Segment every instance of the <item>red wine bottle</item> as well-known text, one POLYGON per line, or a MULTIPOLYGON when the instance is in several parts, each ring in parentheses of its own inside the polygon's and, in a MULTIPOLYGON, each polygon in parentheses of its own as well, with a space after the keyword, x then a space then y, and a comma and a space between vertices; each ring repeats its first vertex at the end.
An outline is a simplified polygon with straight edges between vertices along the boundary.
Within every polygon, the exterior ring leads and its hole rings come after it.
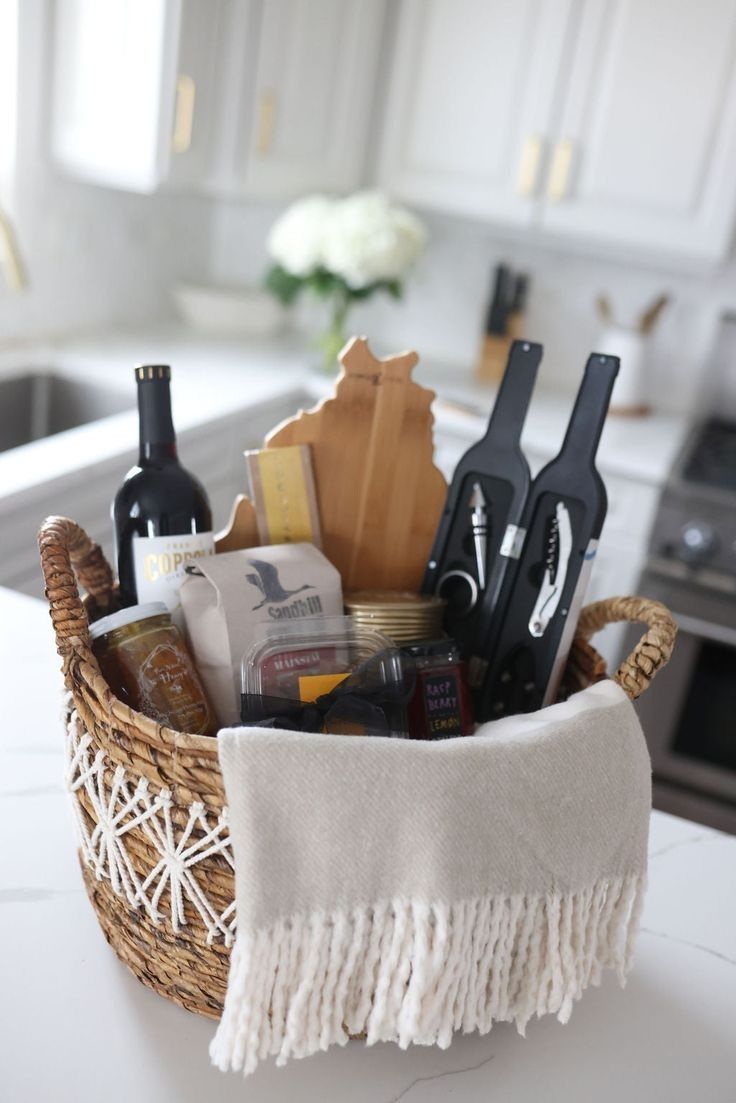
POLYGON ((136 368, 140 430, 140 449, 138 463, 128 472, 113 501, 112 508, 116 560, 120 586, 120 601, 123 606, 163 600, 175 616, 180 606, 178 591, 185 576, 186 565, 194 559, 214 552, 211 509, 204 487, 179 463, 171 411, 170 366, 147 365, 136 368))

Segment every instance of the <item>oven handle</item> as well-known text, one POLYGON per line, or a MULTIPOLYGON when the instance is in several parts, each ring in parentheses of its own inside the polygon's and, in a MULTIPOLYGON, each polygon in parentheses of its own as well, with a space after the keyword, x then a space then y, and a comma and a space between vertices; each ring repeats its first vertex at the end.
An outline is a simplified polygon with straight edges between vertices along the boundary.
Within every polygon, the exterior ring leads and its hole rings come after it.
POLYGON ((702 619, 673 611, 673 616, 681 632, 728 646, 736 647, 736 630, 727 627, 716 625, 702 619))

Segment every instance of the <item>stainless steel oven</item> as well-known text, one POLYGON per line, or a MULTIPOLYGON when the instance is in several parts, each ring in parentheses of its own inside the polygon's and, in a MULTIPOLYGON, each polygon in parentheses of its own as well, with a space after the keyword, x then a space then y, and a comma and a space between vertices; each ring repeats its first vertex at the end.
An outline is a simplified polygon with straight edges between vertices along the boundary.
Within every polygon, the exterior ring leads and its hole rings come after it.
MULTIPOLYGON (((736 420, 711 419, 695 430, 663 492, 651 534, 647 566, 639 584, 639 592, 661 600, 673 613, 680 627, 672 659, 637 705, 652 757, 655 806, 736 834, 736 420)), ((625 642, 633 644, 635 632, 625 642)))
POLYGON ((640 592, 661 600, 674 614, 680 628, 672 658, 637 705, 652 759, 655 807, 736 834, 736 594, 706 593, 684 578, 678 579, 647 571, 641 579, 640 592))

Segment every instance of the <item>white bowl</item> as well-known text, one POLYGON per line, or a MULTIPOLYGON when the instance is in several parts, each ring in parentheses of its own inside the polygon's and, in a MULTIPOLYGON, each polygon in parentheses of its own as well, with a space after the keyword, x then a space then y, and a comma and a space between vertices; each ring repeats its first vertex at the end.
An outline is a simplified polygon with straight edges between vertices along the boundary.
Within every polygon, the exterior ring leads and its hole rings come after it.
POLYGON ((248 287, 217 287, 189 284, 178 284, 173 291, 174 302, 183 320, 193 328, 206 333, 233 336, 269 336, 277 334, 285 327, 286 311, 272 296, 260 288, 248 287))

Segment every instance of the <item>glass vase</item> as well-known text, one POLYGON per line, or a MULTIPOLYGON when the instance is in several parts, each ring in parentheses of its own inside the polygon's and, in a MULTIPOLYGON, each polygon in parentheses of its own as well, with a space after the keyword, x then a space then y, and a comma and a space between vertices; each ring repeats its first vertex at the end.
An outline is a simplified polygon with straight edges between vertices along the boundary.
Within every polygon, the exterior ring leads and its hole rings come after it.
POLYGON ((326 374, 334 374, 338 364, 338 356, 347 339, 346 327, 350 306, 350 300, 346 297, 341 296, 334 299, 332 306, 329 325, 319 336, 316 343, 321 352, 321 370, 326 374))

